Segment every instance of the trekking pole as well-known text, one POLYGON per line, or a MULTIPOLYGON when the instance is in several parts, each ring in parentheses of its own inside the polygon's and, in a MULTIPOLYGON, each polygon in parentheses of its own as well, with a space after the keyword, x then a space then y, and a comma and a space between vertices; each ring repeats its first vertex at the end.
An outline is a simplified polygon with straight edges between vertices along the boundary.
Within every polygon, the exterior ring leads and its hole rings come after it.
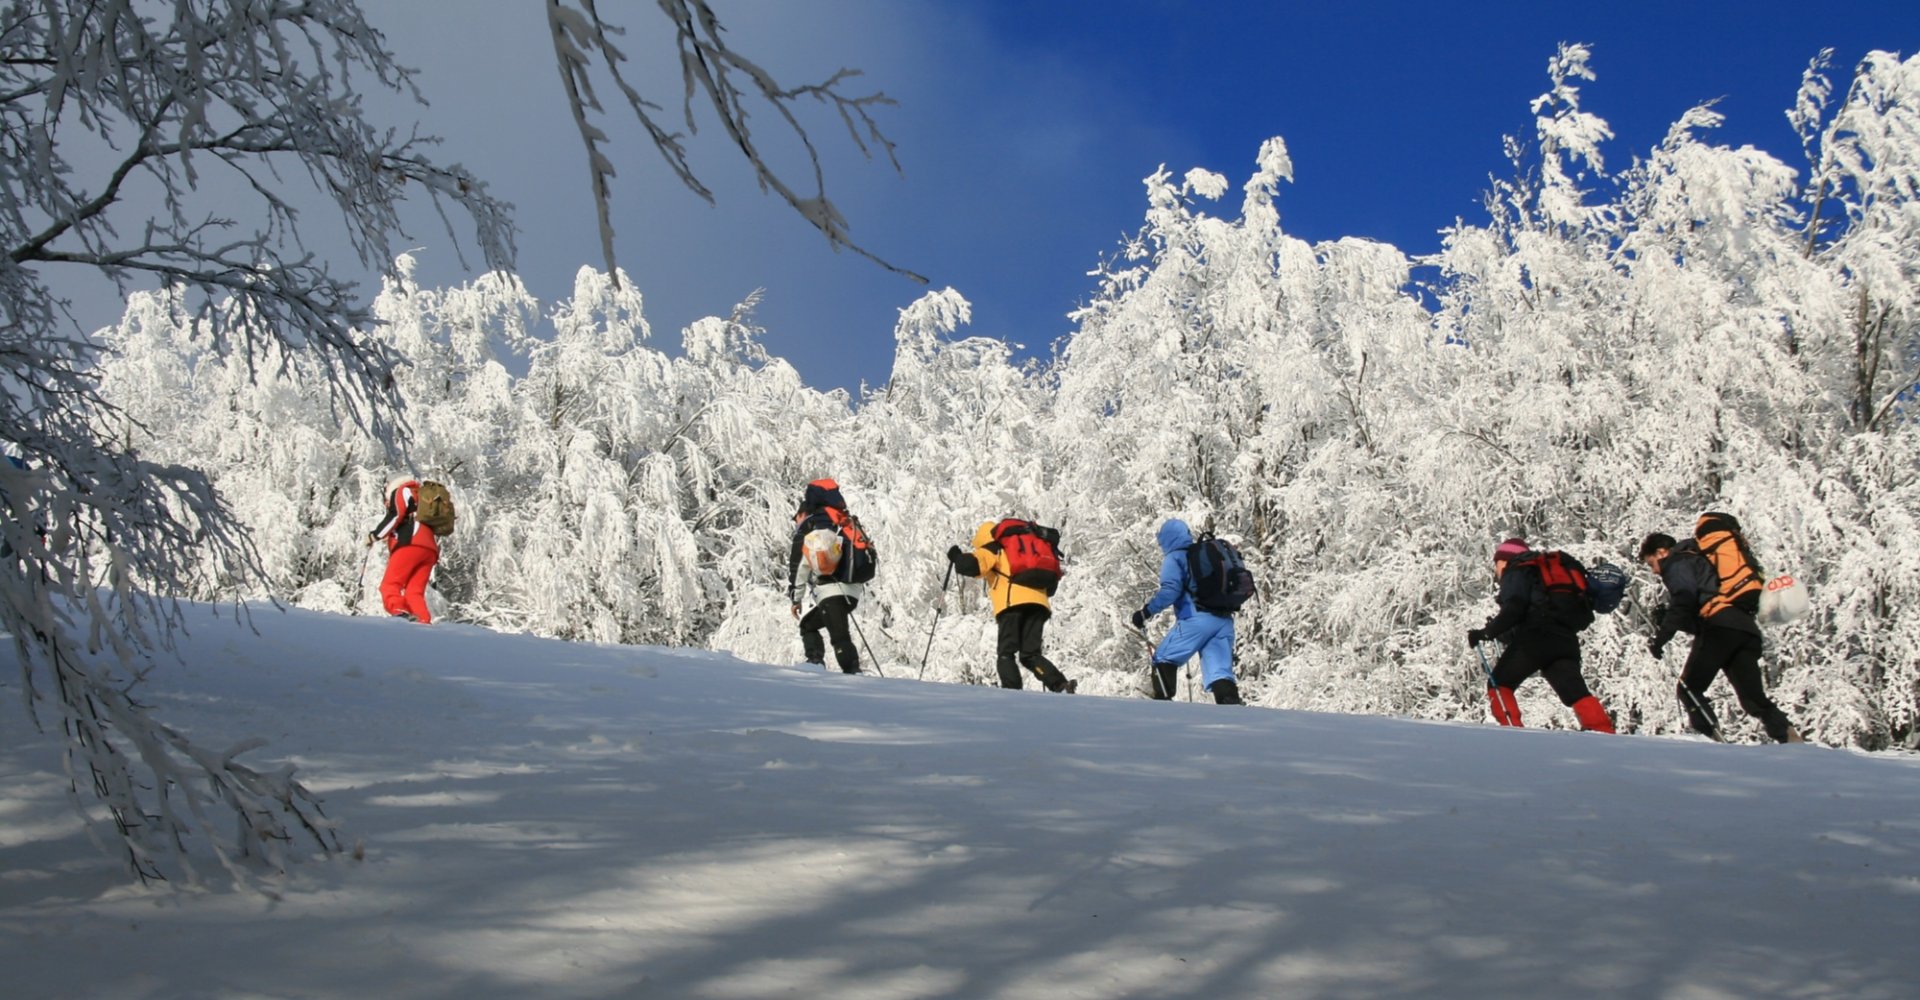
POLYGON ((1710 736, 1717 742, 1726 743, 1725 739, 1716 714, 1700 701, 1699 697, 1681 680, 1677 685, 1694 707, 1697 712, 1710 723, 1710 736))
POLYGON ((954 564, 949 561, 941 590, 941 594, 936 603, 936 613, 930 628, 926 648, 923 652, 923 657, 916 679, 922 681, 938 621, 943 612, 946 601, 946 597, 954 571, 954 564))
POLYGON ((373 544, 370 540, 363 548, 363 556, 357 581, 358 588, 360 592, 356 597, 356 601, 364 599, 366 570, 370 560, 373 544))
POLYGON ((860 639, 862 646, 866 648, 869 660, 872 664, 875 672, 879 677, 886 678, 884 672, 880 670, 879 662, 865 638, 864 633, 853 614, 849 613, 848 620, 853 626, 860 639))
POLYGON ((1125 627, 1125 632, 1143 644, 1147 649, 1149 656, 1147 664, 1147 685, 1150 692, 1157 692, 1160 685, 1154 666, 1155 662, 1153 658, 1154 644, 1142 629, 1133 629, 1130 624, 1125 627))
POLYGON ((1496 722, 1503 726, 1508 725, 1509 708, 1507 702, 1498 695, 1498 686, 1494 674, 1494 670, 1483 649, 1477 645, 1473 647, 1478 655, 1487 681, 1487 687, 1496 722))

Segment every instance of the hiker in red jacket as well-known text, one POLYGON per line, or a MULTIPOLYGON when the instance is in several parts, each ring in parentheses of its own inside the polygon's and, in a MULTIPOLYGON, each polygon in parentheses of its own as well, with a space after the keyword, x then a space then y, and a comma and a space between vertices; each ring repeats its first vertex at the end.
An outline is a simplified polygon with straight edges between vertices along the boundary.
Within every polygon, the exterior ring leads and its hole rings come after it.
POLYGON ((389 615, 429 625, 433 619, 424 595, 439 556, 438 542, 433 529, 415 519, 421 483, 411 477, 395 481, 389 488, 386 514, 367 538, 367 546, 385 538, 389 549, 389 559, 380 587, 383 607, 389 615))
POLYGON ((1592 603, 1585 593, 1584 567, 1566 553, 1533 551, 1523 539, 1511 538, 1500 543, 1493 552, 1499 611, 1484 627, 1468 631, 1467 640, 1471 647, 1491 639, 1511 637, 1489 676, 1488 697, 1494 718, 1503 726, 1522 726, 1514 688, 1536 673, 1544 677, 1565 705, 1573 710, 1581 729, 1609 733, 1617 731, 1601 703, 1592 695, 1582 675, 1578 632, 1593 621, 1592 603), (1570 592, 1572 573, 1579 573, 1578 589, 1570 592))

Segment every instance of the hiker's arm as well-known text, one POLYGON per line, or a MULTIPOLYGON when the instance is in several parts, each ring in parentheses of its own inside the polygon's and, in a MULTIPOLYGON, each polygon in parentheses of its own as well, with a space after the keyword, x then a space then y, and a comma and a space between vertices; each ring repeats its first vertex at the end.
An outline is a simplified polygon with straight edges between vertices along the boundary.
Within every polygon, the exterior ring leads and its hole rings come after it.
POLYGON ((370 534, 371 538, 378 540, 386 537, 396 528, 406 512, 411 512, 414 505, 413 490, 403 487, 398 491, 400 503, 394 503, 390 497, 388 510, 383 518, 370 534))
MULTIPOLYGON (((1664 568, 1661 576, 1670 596, 1666 613, 1656 627, 1655 643, 1663 647, 1678 631, 1692 632, 1697 626, 1699 609, 1706 592, 1707 581, 1703 579, 1703 571, 1711 573, 1711 566, 1703 559, 1681 559, 1664 568)), ((1713 585, 1716 590, 1718 582, 1716 573, 1713 585)))
POLYGON ((1502 578, 1497 596, 1498 610, 1495 616, 1489 619, 1484 629, 1485 638, 1494 639, 1519 626, 1524 622, 1531 603, 1529 582, 1522 577, 1522 570, 1509 570, 1502 578))
POLYGON ((1149 618, 1175 605, 1185 589, 1187 570, 1185 552, 1173 551, 1164 556, 1159 575, 1159 586, 1142 609, 1149 618))
POLYGON ((969 554, 956 545, 949 549, 948 558, 958 573, 967 577, 980 577, 994 565, 995 557, 992 551, 978 546, 969 554))
POLYGON ((788 560, 787 591, 790 602, 797 601, 796 590, 797 568, 801 558, 804 542, 804 537, 802 532, 796 529, 792 536, 788 560))

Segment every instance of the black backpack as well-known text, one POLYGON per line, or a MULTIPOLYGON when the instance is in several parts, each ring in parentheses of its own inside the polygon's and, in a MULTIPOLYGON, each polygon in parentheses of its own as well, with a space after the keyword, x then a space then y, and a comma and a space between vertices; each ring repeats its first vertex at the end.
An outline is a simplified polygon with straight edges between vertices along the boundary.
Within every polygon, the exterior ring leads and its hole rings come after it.
POLYGON ((1202 610, 1217 614, 1232 614, 1256 594, 1257 589, 1253 577, 1237 549, 1232 543, 1209 534, 1187 547, 1190 590, 1194 605, 1202 610))

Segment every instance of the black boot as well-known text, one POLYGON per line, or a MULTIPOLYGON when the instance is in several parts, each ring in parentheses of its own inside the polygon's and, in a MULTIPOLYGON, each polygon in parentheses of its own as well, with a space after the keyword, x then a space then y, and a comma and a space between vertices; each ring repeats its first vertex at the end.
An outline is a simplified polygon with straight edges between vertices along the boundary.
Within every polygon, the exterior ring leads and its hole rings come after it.
POLYGON ((1240 696, 1236 681, 1230 678, 1218 680, 1207 688, 1213 695, 1217 705, 1240 705, 1244 704, 1240 696))
POLYGON ((1172 700, 1177 688, 1177 664, 1156 662, 1152 664, 1151 697, 1155 700, 1172 700))

